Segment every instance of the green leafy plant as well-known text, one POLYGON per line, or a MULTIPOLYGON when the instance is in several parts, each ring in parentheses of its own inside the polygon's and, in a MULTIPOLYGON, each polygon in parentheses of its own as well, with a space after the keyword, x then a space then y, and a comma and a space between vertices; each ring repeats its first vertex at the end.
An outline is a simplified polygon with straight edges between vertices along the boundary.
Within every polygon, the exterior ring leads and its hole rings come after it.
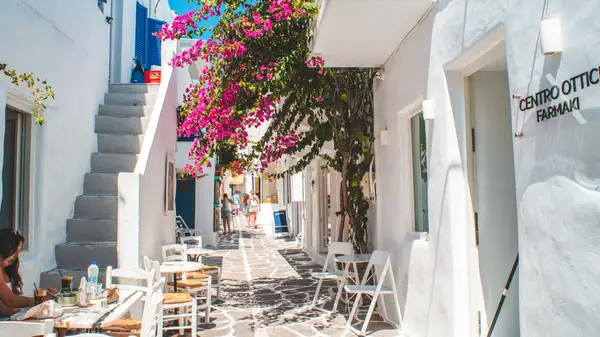
POLYGON ((51 87, 46 80, 42 80, 34 75, 33 73, 24 73, 20 74, 13 70, 8 68, 6 64, 0 63, 0 72, 7 76, 10 79, 11 83, 18 86, 23 85, 32 90, 31 94, 33 95, 35 107, 33 113, 35 119, 35 123, 38 124, 43 125, 45 121, 43 116, 40 114, 47 109, 46 102, 48 99, 55 98, 55 95, 51 87))

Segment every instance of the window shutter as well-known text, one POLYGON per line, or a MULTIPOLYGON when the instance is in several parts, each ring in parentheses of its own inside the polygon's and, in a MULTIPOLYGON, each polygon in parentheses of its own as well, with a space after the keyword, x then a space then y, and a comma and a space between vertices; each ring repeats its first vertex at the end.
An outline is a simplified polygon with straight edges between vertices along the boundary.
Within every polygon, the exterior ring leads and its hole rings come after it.
POLYGON ((159 66, 161 65, 161 42, 159 38, 153 35, 155 33, 159 31, 166 22, 158 20, 151 18, 147 18, 147 38, 146 43, 147 69, 154 65, 159 66))
POLYGON ((135 45, 135 58, 137 58, 145 69, 148 69, 146 54, 146 38, 147 26, 148 9, 139 3, 137 3, 136 14, 136 22, 135 45))

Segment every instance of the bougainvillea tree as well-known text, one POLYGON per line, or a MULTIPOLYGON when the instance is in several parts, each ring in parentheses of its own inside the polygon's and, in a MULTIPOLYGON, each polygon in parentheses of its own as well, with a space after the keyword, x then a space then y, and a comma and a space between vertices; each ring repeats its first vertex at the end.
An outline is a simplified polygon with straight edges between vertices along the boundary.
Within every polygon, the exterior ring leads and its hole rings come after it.
POLYGON ((179 135, 187 137, 203 132, 203 136, 195 140, 190 155, 196 160, 187 169, 194 174, 201 174, 203 167, 210 166, 210 158, 222 152, 233 153, 224 165, 236 174, 251 169, 261 172, 284 156, 294 154, 300 158, 295 165, 278 175, 298 173, 319 156, 326 160, 329 166, 341 173, 340 207, 337 239, 341 241, 344 229, 348 231, 350 239, 358 251, 366 250, 366 230, 368 203, 363 197, 360 182, 366 172, 372 159, 373 124, 372 85, 374 69, 326 68, 323 59, 311 56, 309 46, 313 33, 311 24, 319 9, 313 0, 199 0, 200 9, 177 17, 157 34, 163 40, 198 36, 210 31, 210 39, 200 39, 189 49, 174 57, 171 64, 179 67, 203 60, 206 64, 197 83, 187 89, 181 109, 184 118, 179 129, 179 135), (254 142, 249 139, 248 129, 268 125, 263 138, 254 142), (218 23, 210 27, 202 27, 202 21, 215 16, 219 17, 218 23), (323 155, 323 146, 330 141, 333 145, 334 155, 323 155))

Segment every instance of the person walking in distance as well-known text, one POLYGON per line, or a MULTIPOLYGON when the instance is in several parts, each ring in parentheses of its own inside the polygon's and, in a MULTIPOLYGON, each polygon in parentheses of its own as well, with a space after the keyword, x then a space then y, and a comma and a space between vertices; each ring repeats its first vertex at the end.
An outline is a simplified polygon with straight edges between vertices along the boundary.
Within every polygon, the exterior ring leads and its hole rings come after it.
POLYGON ((239 215, 240 207, 240 192, 238 191, 237 190, 233 196, 233 212, 232 212, 234 217, 238 215, 239 215))
POLYGON ((244 214, 246 218, 246 227, 250 227, 250 195, 246 193, 245 193, 242 200, 242 207, 244 214))
POLYGON ((257 223, 256 225, 258 212, 260 211, 260 200, 257 194, 252 190, 250 193, 250 227, 256 229, 257 227, 257 223))
POLYGON ((224 193, 221 201, 222 205, 222 214, 224 225, 224 234, 228 234, 232 232, 232 206, 233 200, 229 197, 227 193, 224 193))

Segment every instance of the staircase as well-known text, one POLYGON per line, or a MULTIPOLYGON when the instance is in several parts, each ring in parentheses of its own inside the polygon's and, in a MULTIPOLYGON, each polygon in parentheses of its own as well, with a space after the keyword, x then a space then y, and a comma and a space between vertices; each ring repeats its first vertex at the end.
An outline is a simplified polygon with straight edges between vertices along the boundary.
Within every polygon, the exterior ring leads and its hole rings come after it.
POLYGON ((110 86, 104 105, 100 105, 98 114, 95 121, 95 130, 98 140, 98 152, 91 155, 91 173, 85 173, 83 193, 76 198, 73 218, 67 220, 67 242, 57 245, 55 249, 57 268, 43 273, 40 282, 42 287, 47 288, 51 287, 60 288, 59 270, 65 275, 73 276, 73 285, 78 286, 80 277, 87 275, 87 267, 95 260, 102 271, 98 281, 104 283, 104 272, 107 266, 117 266, 117 177, 119 172, 133 172, 141 149, 144 134, 146 130, 159 86, 143 84, 116 84, 110 86))

